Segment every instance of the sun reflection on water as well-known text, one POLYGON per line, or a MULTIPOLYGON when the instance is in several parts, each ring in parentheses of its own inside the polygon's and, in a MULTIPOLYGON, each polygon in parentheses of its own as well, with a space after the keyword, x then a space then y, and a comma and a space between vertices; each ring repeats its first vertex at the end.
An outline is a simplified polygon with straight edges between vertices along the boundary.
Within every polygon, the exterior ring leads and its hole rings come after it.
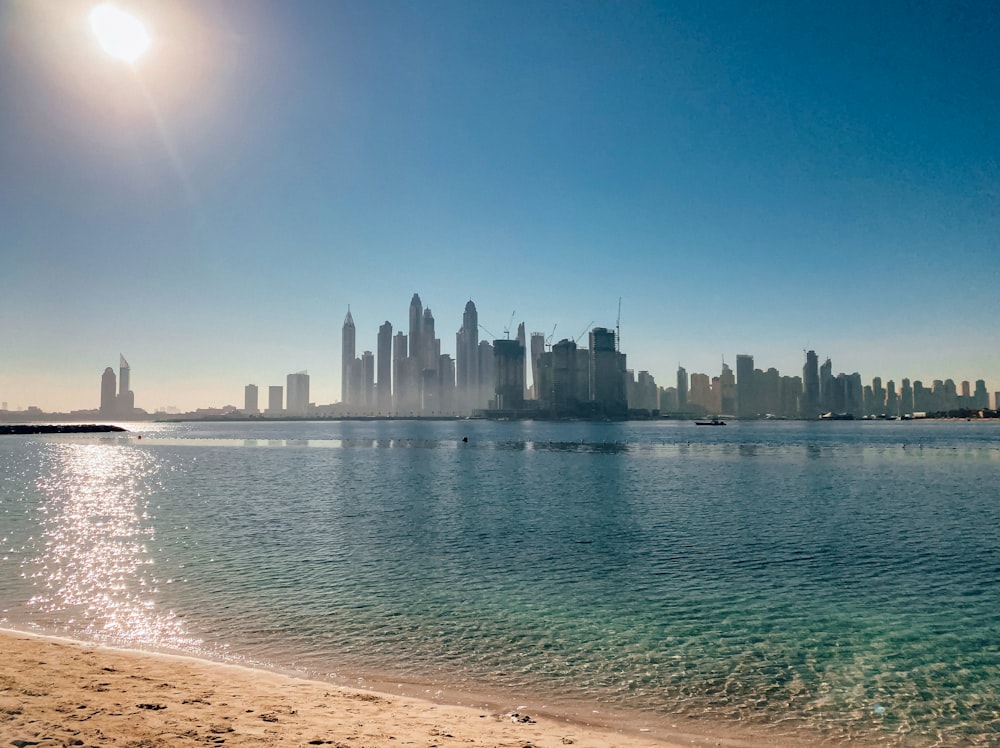
POLYGON ((154 541, 154 525, 148 513, 148 500, 158 468, 156 460, 145 450, 98 444, 57 444, 49 454, 47 475, 38 480, 37 489, 44 499, 39 509, 43 535, 40 555, 27 562, 27 572, 37 590, 29 604, 70 625, 72 631, 126 645, 187 648, 200 642, 186 635, 183 622, 171 612, 159 612, 156 605, 157 581, 152 569, 154 562, 148 546, 154 541))

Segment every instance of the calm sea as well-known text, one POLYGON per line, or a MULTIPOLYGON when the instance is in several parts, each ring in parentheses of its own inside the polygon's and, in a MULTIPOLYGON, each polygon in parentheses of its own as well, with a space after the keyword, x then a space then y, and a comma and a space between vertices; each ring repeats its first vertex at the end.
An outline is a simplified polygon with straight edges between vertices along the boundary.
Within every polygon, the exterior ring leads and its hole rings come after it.
POLYGON ((458 695, 474 693, 576 713, 614 712, 641 728, 700 718, 778 733, 911 746, 1000 744, 1000 424, 969 422, 732 423, 722 428, 680 423, 584 424, 410 421, 135 425, 127 436, 0 437, 0 624, 141 648, 164 648, 281 668, 335 680, 360 676, 458 695))

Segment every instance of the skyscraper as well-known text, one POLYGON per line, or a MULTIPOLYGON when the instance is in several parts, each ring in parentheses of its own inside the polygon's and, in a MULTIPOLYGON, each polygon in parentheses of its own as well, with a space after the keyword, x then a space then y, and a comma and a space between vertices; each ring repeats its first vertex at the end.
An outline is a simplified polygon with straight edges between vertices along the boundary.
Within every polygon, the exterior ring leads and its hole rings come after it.
POLYGON ((806 360, 803 370, 803 394, 800 413, 803 418, 816 418, 820 413, 820 382, 818 364, 818 357, 812 349, 806 353, 806 360))
POLYGON ((268 408, 267 412, 272 415, 281 415, 283 411, 283 387, 279 385, 277 386, 272 385, 268 387, 268 408))
POLYGON ((835 383, 835 379, 832 373, 832 362, 830 358, 827 358, 819 370, 820 400, 820 412, 834 412, 837 410, 836 405, 837 395, 835 383))
POLYGON ((592 328, 589 334, 590 349, 589 354, 589 390, 590 398, 605 415, 624 416, 627 412, 627 402, 625 382, 626 376, 626 356, 617 350, 615 331, 602 327, 592 328))
POLYGON ((117 379, 113 369, 107 366, 102 375, 101 386, 100 413, 102 417, 112 418, 116 415, 117 395, 117 379))
POLYGON ((396 413, 403 414, 406 409, 410 407, 410 393, 412 386, 409 375, 408 340, 407 335, 401 332, 397 332, 394 337, 393 350, 393 408, 396 413))
POLYGON ((685 367, 679 366, 676 373, 676 385, 678 406, 678 410, 684 411, 688 403, 689 385, 689 379, 685 367))
POLYGON ((494 341, 493 347, 495 355, 496 377, 495 391, 496 395, 496 408, 502 410, 523 408, 524 402, 524 391, 525 351, 523 346, 517 340, 499 339, 494 341))
POLYGON ((545 351, 545 338, 544 333, 538 332, 533 332, 530 337, 530 367, 532 375, 532 383, 531 390, 533 399, 539 399, 538 390, 538 361, 545 351))
POLYGON ((737 393, 735 376, 731 368, 723 362, 720 376, 721 404, 720 406, 721 414, 734 415, 737 413, 737 393))
POLYGON ((354 322, 349 307, 342 328, 342 360, 341 383, 341 403, 350 404, 352 399, 351 372, 356 353, 356 331, 354 322))
POLYGON ((480 389, 479 344, 478 315, 476 306, 470 299, 465 306, 462 325, 456 336, 456 383, 457 395, 462 409, 471 409, 485 406, 479 401, 480 389))
POLYGON ((527 366, 529 362, 527 352, 527 342, 525 326, 523 322, 520 322, 517 329, 517 341, 525 351, 524 362, 526 370, 522 377, 525 384, 524 398, 527 399, 528 395, 527 382, 527 366))
POLYGON ((757 412, 754 389, 754 361, 752 355, 744 354, 738 354, 736 358, 737 415, 739 418, 753 417, 757 412))
POLYGON ((375 406, 375 358, 372 352, 367 350, 363 352, 361 359, 363 403, 366 408, 371 408, 375 406))
POLYGON ((288 415, 304 417, 308 414, 309 396, 309 374, 305 371, 294 373, 286 376, 287 395, 286 408, 288 415))
POLYGON ((250 415, 258 413, 259 394, 257 385, 253 384, 247 384, 244 389, 244 413, 250 415))
POLYGON ((377 407, 380 412, 386 413, 392 409, 392 387, 391 378, 393 366, 392 355, 393 329, 390 322, 386 321, 379 329, 377 341, 377 407))
POLYGON ((119 386, 119 398, 123 399, 128 393, 130 389, 130 367, 124 356, 120 353, 119 386))
POLYGON ((408 335, 409 355, 419 361, 423 354, 423 338, 422 334, 423 322, 423 312, 422 303, 418 294, 414 293, 409 306, 409 328, 408 335))
POLYGON ((119 391, 116 404, 117 416, 125 418, 134 416, 134 394, 130 388, 130 367, 124 356, 120 353, 119 384, 119 391))

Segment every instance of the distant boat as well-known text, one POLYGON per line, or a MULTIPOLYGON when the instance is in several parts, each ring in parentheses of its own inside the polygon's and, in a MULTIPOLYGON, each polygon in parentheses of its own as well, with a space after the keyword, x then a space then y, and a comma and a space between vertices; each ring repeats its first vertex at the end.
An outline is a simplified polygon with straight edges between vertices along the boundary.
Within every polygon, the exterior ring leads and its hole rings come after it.
POLYGON ((709 421, 695 421, 696 425, 703 426, 725 426, 726 422, 719 419, 713 419, 709 421))

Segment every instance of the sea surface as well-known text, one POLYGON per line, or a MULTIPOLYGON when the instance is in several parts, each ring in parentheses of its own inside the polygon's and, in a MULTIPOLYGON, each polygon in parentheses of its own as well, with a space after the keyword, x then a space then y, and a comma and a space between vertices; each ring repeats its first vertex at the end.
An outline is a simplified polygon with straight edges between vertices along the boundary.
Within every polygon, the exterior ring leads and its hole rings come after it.
POLYGON ((0 625, 143 649, 165 649, 361 684, 404 684, 420 693, 491 694, 498 703, 530 704, 558 714, 617 715, 639 730, 704 721, 788 736, 909 746, 1000 745, 1000 424, 977 422, 734 422, 721 428, 674 422, 592 423, 383 421, 130 424, 128 435, 0 436, 0 625))

